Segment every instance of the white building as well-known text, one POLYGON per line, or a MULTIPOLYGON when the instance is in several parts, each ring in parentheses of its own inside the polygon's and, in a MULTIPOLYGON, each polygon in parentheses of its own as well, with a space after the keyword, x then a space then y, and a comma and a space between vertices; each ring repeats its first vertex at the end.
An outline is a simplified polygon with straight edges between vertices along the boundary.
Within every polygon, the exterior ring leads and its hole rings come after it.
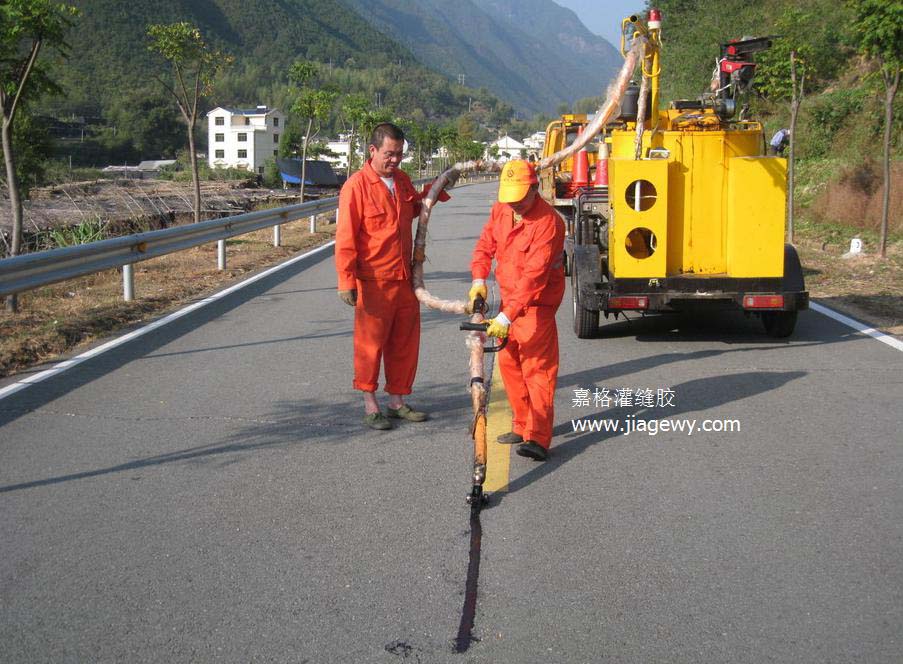
POLYGON ((506 161, 512 159, 519 159, 527 155, 528 150, 524 143, 520 142, 506 135, 489 144, 484 154, 486 158, 495 159, 499 161, 506 161), (497 156, 493 157, 493 153, 497 151, 497 156), (494 145, 497 150, 492 150, 494 145))
MULTIPOLYGON (((344 171, 348 167, 349 143, 349 135, 340 133, 338 139, 330 139, 326 142, 325 147, 331 154, 322 154, 316 158, 320 160, 329 162, 333 168, 339 171, 344 171)), ((356 141, 360 143, 360 136, 356 141)))
MULTIPOLYGON (((333 154, 323 154, 317 157, 320 160, 329 162, 337 171, 347 170, 350 151, 350 134, 339 134, 338 139, 329 139, 324 146, 333 154)), ((369 154, 367 142, 369 138, 357 134, 355 138, 356 148, 356 166, 359 167, 365 160, 369 159, 369 154)), ((406 139, 403 144, 404 156, 401 163, 412 163, 414 156, 406 139)))
POLYGON ((240 109, 225 107, 218 107, 207 113, 208 123, 209 158, 208 162, 211 168, 234 168, 245 169, 262 175, 267 160, 277 156, 281 131, 284 131, 286 116, 281 111, 258 105, 255 109, 240 109))
POLYGON ((541 152, 545 141, 546 131, 538 131, 523 140, 524 145, 526 146, 529 152, 534 153, 537 157, 541 152))

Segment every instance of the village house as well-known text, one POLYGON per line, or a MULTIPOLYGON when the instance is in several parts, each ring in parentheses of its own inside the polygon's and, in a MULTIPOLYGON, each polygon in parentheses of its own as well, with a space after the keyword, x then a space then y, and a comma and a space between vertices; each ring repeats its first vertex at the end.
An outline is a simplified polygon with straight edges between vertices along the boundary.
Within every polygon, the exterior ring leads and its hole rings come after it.
POLYGON ((505 134, 488 145, 484 155, 486 158, 504 161, 526 157, 527 153, 527 148, 524 143, 518 141, 505 134))
MULTIPOLYGON (((333 168, 339 171, 344 171, 347 169, 350 150, 350 135, 346 134, 339 134, 338 139, 329 139, 325 144, 325 148, 329 151, 318 156, 318 159, 329 162, 333 168)), ((356 141, 359 145, 363 139, 358 136, 356 141)))
POLYGON ((263 174, 267 160, 275 158, 278 153, 280 134, 284 130, 286 115, 276 109, 271 109, 266 106, 258 106, 253 109, 242 109, 226 107, 217 107, 207 113, 208 123, 208 162, 211 168, 236 168, 243 169, 259 174, 263 174))
POLYGON ((541 155, 543 146, 545 141, 546 133, 545 131, 538 131, 523 139, 523 143, 526 147, 528 151, 528 154, 533 154, 538 157, 541 155))

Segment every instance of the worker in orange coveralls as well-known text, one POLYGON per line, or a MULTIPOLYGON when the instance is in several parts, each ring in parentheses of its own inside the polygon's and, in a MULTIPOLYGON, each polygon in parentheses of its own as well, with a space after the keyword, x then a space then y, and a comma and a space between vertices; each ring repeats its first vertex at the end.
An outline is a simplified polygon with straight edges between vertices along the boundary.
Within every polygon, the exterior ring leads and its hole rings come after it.
MULTIPOLYGON (((413 291, 410 278, 413 250, 412 227, 414 217, 419 215, 421 198, 429 191, 418 193, 407 176, 399 167, 404 151, 404 134, 400 128, 388 122, 374 127, 369 146, 370 160, 346 181, 340 192, 335 251, 339 298, 355 309, 354 336, 354 388, 364 393, 365 425, 378 430, 392 429, 390 418, 421 422, 428 419, 428 413, 415 410, 404 403, 404 396, 411 394, 417 367, 420 341, 420 305, 413 291), (385 390, 389 395, 387 417, 381 411, 375 396, 378 385, 381 360, 385 371, 385 390)), ((443 192, 438 200, 448 200, 448 195, 443 192)))
POLYGON ((473 281, 468 297, 471 302, 480 294, 485 300, 487 293, 485 281, 489 274, 493 258, 497 261, 495 271, 502 298, 500 313, 488 323, 487 335, 499 338, 508 338, 508 344, 499 354, 499 365, 513 415, 511 431, 498 437, 500 443, 519 445, 516 451, 519 455, 542 461, 546 460, 551 443, 554 414, 554 396, 559 366, 558 336, 555 316, 565 289, 563 262, 564 224, 559 215, 538 194, 534 165, 522 160, 512 160, 505 164, 501 172, 498 198, 475 246, 471 266, 473 281))

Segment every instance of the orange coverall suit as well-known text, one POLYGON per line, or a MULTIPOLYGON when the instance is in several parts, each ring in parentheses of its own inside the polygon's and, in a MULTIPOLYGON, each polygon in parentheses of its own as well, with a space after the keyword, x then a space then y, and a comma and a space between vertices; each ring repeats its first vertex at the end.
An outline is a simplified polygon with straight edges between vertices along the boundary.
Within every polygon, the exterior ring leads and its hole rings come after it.
POLYGON ((496 258, 496 278, 502 294, 502 311, 511 321, 508 346, 499 353, 499 365, 513 415, 512 430, 527 440, 534 440, 548 450, 551 443, 554 414, 554 396, 559 366, 559 350, 555 314, 562 300, 565 287, 563 263, 564 224, 558 214, 538 195, 536 201, 520 222, 515 224, 513 211, 506 203, 495 203, 473 252, 471 271, 474 279, 486 279, 490 271, 492 259, 496 258))
POLYGON ((354 389, 375 393, 378 386, 381 359, 385 367, 386 392, 399 395, 410 395, 418 362, 420 335, 420 306, 410 282, 412 254, 412 226, 414 217, 419 214, 421 198, 407 175, 399 169, 394 173, 395 191, 394 197, 368 161, 363 168, 348 179, 340 191, 335 253, 339 290, 357 290, 354 330, 354 389))

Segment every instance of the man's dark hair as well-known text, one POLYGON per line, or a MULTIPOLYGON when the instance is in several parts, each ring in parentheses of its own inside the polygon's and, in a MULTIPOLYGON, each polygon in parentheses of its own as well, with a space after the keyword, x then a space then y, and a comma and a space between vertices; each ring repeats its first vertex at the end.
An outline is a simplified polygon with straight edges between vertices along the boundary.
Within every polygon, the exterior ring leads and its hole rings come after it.
POLYGON ((369 145, 378 149, 382 146, 383 142, 387 137, 394 140, 404 140, 404 133, 400 127, 392 123, 385 122, 379 124, 374 128, 370 138, 369 145))

